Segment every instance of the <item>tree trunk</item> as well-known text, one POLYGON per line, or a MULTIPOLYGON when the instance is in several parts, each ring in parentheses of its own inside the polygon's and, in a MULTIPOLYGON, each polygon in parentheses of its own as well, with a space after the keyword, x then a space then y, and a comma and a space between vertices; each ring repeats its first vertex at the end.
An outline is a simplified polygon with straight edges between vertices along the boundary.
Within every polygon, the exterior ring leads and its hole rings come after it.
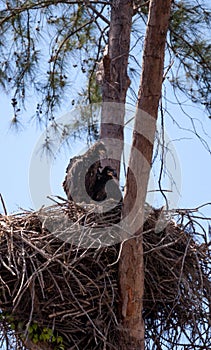
POLYGON ((119 174, 120 168, 120 163, 123 147, 123 141, 124 119, 126 95, 130 82, 127 72, 130 43, 131 26, 132 22, 133 6, 133 0, 113 0, 111 10, 111 21, 110 25, 108 49, 103 58, 104 78, 103 76, 102 93, 103 103, 102 108, 101 123, 100 138, 106 141, 110 158, 108 162, 106 161, 104 165, 110 165, 117 170, 117 174, 119 174))
POLYGON ((171 0, 151 0, 150 4, 143 56, 143 64, 142 73, 139 91, 132 146, 129 163, 129 167, 127 175, 126 192, 124 201, 123 214, 127 231, 130 230, 131 234, 137 236, 126 241, 123 246, 119 267, 119 279, 121 302, 122 334, 120 348, 122 350, 144 350, 144 323, 142 319, 144 284, 144 266, 143 261, 142 230, 144 219, 144 206, 146 195, 152 156, 154 139, 159 102, 161 95, 163 75, 165 48, 165 44, 170 14, 171 0))

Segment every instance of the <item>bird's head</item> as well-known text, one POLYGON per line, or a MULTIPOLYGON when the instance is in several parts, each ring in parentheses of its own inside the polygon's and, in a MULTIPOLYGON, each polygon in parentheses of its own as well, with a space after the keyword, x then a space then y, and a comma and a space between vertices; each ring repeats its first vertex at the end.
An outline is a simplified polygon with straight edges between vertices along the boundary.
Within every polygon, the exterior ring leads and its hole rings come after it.
POLYGON ((96 201, 102 201, 106 199, 113 199, 118 202, 121 200, 122 196, 119 186, 116 170, 111 167, 112 166, 105 166, 103 169, 99 167, 97 173, 97 175, 94 188, 93 189, 93 193, 91 196, 92 199, 96 201))
POLYGON ((113 179, 117 179, 117 174, 116 170, 109 166, 107 166, 102 170, 98 169, 98 173, 97 176, 100 181, 101 178, 101 180, 106 182, 113 179))
POLYGON ((107 166, 103 169, 103 173, 106 174, 104 175, 110 178, 117 178, 117 174, 116 170, 109 166, 107 166))

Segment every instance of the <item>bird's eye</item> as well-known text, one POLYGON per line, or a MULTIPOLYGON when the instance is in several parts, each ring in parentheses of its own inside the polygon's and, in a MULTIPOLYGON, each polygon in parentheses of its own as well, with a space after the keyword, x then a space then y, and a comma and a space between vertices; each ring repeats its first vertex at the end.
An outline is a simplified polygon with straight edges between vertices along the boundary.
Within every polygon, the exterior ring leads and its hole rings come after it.
POLYGON ((108 170, 107 173, 109 176, 113 176, 114 175, 113 172, 114 171, 108 170))

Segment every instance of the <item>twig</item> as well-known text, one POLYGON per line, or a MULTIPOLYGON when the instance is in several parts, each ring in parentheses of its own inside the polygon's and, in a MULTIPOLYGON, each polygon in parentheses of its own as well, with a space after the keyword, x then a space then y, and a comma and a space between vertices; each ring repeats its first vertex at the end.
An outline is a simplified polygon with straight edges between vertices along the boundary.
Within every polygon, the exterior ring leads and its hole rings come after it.
POLYGON ((4 213, 7 217, 7 212, 4 200, 3 199, 1 192, 0 194, 0 199, 3 207, 4 213))

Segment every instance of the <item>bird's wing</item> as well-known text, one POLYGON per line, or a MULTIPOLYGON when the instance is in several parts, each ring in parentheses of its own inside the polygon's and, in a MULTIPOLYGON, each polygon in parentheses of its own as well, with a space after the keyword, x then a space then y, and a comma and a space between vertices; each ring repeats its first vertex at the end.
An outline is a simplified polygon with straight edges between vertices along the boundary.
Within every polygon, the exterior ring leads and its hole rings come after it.
POLYGON ((104 144, 101 142, 96 142, 84 155, 73 157, 70 161, 66 170, 66 175, 65 179, 63 183, 63 187, 68 199, 73 200, 78 202, 85 201, 85 202, 92 198, 94 188, 98 169, 99 169, 100 165, 100 159, 106 158, 106 150, 104 144))

